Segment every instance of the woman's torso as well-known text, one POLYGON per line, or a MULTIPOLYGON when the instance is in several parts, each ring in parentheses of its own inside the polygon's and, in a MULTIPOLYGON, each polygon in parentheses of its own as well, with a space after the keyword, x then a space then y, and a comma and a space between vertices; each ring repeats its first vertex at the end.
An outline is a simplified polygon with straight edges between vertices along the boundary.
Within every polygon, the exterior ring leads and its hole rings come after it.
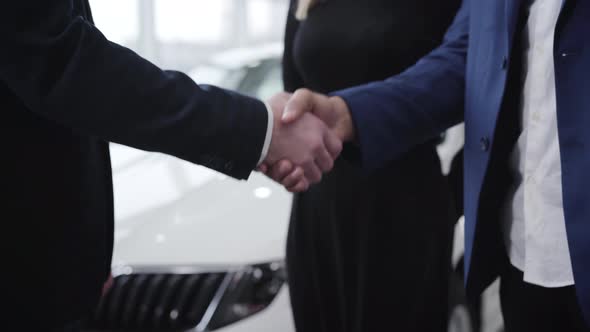
POLYGON ((310 10, 307 19, 301 22, 294 37, 293 52, 295 67, 305 87, 322 92, 329 92, 377 80, 381 80, 401 72, 439 44, 458 4, 457 0, 444 1, 438 0, 330 0, 322 1, 310 10))
MULTIPOLYGON (((376 331, 392 324, 391 313, 398 313, 394 320, 400 331, 443 331, 446 327, 446 288, 450 262, 451 226, 447 192, 434 145, 430 142, 415 148, 399 160, 392 161, 381 169, 368 176, 357 162, 359 151, 349 145, 344 152, 345 157, 338 159, 332 172, 325 175, 321 183, 295 198, 289 233, 287 255, 291 294, 297 328, 302 331, 376 331)), ((387 78, 403 71, 438 45, 459 4, 459 0, 326 0, 311 9, 306 20, 299 23, 295 30, 288 27, 284 69, 286 89, 306 88, 325 93, 387 78)))

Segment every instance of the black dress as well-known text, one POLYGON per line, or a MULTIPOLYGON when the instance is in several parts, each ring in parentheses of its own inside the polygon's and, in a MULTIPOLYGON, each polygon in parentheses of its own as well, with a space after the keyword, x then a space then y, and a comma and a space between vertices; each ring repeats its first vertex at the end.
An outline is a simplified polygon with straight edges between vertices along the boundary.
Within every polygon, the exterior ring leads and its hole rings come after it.
MULTIPOLYGON (((323 181, 306 192, 295 197, 289 232, 287 255, 291 295, 296 325, 298 332, 446 331, 448 305, 447 294, 450 265, 453 220, 449 196, 433 141, 414 149, 403 158, 372 174, 366 174, 355 161, 359 152, 348 146, 343 158, 337 160, 334 171, 324 177, 323 181)), ((291 91, 303 87, 325 93, 389 77, 404 70, 439 44, 459 5, 459 0, 324 0, 310 10, 307 20, 299 22, 293 17, 297 1, 292 0, 287 26, 283 69, 286 90, 291 91)))

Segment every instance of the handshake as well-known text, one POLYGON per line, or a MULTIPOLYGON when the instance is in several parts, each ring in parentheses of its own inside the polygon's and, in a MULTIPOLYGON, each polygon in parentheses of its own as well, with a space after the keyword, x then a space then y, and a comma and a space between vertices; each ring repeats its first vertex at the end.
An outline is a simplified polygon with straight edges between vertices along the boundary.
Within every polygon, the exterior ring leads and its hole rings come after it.
POLYGON ((306 191, 311 185, 320 181, 324 173, 328 172, 333 168, 335 160, 342 150, 343 143, 354 139, 354 128, 349 110, 344 100, 338 97, 330 97, 315 93, 301 88, 293 94, 285 93, 280 93, 271 98, 268 103, 274 116, 273 131, 267 157, 257 169, 284 186, 289 192, 299 192, 306 191))

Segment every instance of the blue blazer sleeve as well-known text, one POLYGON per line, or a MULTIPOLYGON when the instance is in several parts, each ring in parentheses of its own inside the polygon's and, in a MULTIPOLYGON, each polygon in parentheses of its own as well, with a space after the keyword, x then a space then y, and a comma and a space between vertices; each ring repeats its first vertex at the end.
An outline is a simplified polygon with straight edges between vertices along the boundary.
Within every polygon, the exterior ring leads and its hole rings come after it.
POLYGON ((443 44, 403 73, 381 82, 377 82, 337 92, 333 94, 342 97, 350 108, 362 154, 363 166, 370 171, 382 167, 388 162, 400 157, 414 146, 437 136, 453 125, 463 121, 463 110, 465 87, 466 58, 468 45, 469 15, 469 0, 464 0, 462 6, 445 36, 443 44))
POLYGON ((257 100, 211 86, 198 86, 184 74, 171 71, 163 71, 130 50, 108 41, 93 24, 79 14, 71 0, 13 0, 3 4, 0 13, 0 83, 7 86, 29 110, 80 133, 146 150, 162 152, 212 168, 238 178, 247 178, 258 162, 266 134, 268 115, 264 104, 257 100))

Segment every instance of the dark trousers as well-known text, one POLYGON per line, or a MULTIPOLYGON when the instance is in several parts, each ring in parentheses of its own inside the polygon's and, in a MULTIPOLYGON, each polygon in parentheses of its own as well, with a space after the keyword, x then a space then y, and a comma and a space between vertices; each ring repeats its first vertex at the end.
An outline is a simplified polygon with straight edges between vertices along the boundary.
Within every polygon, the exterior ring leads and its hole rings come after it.
POLYGON ((523 281, 523 273, 508 263, 505 271, 501 277, 500 296, 505 325, 505 332, 590 332, 590 327, 585 322, 578 304, 574 286, 555 288, 546 288, 530 284, 523 281))

